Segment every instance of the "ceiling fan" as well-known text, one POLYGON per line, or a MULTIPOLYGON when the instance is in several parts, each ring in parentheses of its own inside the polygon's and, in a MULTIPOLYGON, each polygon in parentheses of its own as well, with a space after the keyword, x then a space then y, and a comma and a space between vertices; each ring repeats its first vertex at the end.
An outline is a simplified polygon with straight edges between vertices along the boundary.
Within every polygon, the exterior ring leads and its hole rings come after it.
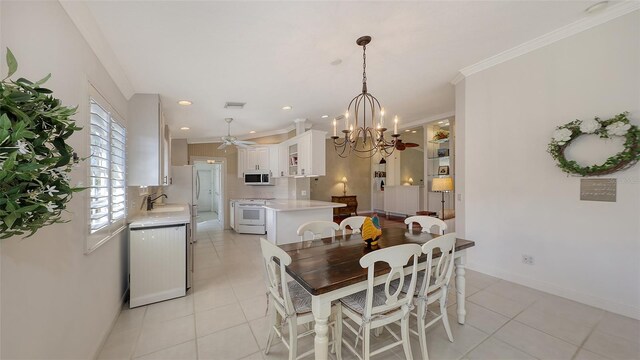
POLYGON ((217 149, 223 149, 230 145, 234 145, 240 147, 246 148, 251 145, 255 145, 256 143, 252 141, 248 141, 238 140, 237 137, 230 135, 230 125, 234 118, 224 118, 225 122, 227 122, 228 126, 228 133, 226 136, 222 136, 221 139, 223 143, 217 149))
POLYGON ((399 138, 398 137, 395 144, 395 148, 400 151, 402 151, 406 149, 406 148, 417 147, 420 145, 416 143, 405 143, 399 138))

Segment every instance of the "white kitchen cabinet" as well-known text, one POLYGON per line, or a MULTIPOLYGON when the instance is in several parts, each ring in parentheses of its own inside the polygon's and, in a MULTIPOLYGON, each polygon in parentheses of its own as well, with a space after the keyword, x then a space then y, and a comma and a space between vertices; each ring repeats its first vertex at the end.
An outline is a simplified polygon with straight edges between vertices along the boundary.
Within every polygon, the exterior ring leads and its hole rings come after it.
POLYGON ((230 227, 235 230, 236 229, 235 222, 235 201, 231 199, 229 207, 230 211, 230 218, 229 216, 230 222, 230 227))
POLYGON ((289 173, 289 165, 288 167, 289 159, 289 141, 285 141, 277 145, 277 177, 286 177, 290 176, 289 173))
POLYGON ((315 130, 309 130, 297 137, 298 151, 298 176, 310 176, 308 177, 323 176, 326 174, 326 132, 315 130))
POLYGON ((278 145, 278 177, 309 177, 322 176, 326 175, 326 132, 317 130, 309 130, 278 145))
POLYGON ((275 171, 272 168, 271 154, 272 146, 254 146, 256 147, 242 148, 238 149, 238 177, 241 178, 245 172, 257 170, 268 170, 275 171))
POLYGON ((156 186, 169 185, 170 181, 169 175, 170 153, 170 135, 167 131, 158 94, 134 94, 129 103, 129 119, 127 128, 128 138, 127 144, 128 168, 128 186, 156 186))

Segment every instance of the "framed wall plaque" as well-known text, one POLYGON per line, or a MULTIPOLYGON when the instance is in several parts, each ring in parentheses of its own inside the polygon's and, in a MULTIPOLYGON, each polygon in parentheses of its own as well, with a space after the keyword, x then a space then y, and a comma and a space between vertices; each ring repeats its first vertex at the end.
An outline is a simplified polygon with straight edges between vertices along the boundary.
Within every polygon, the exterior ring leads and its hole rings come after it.
POLYGON ((617 188, 617 183, 615 178, 611 178, 607 179, 581 179, 580 186, 580 200, 585 201, 593 201, 616 202, 617 188))

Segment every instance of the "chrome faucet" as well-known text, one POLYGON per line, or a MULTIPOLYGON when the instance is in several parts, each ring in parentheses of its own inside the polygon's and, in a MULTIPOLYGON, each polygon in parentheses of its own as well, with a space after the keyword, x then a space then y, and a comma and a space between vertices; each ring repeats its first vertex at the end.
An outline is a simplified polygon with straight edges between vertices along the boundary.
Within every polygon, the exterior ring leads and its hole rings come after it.
POLYGON ((146 201, 147 207, 147 211, 149 211, 153 209, 153 205, 155 201, 162 197, 168 199, 167 195, 166 194, 162 194, 152 199, 151 196, 147 196, 146 201))

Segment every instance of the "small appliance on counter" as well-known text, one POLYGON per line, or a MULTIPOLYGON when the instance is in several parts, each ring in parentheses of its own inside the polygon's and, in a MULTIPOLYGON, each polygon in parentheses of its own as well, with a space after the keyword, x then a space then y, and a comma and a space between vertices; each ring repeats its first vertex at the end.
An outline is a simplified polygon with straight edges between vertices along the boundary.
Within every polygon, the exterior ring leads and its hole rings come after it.
POLYGON ((248 171, 243 173, 244 183, 246 185, 274 185, 274 180, 271 171, 267 170, 256 170, 254 171, 248 171))

